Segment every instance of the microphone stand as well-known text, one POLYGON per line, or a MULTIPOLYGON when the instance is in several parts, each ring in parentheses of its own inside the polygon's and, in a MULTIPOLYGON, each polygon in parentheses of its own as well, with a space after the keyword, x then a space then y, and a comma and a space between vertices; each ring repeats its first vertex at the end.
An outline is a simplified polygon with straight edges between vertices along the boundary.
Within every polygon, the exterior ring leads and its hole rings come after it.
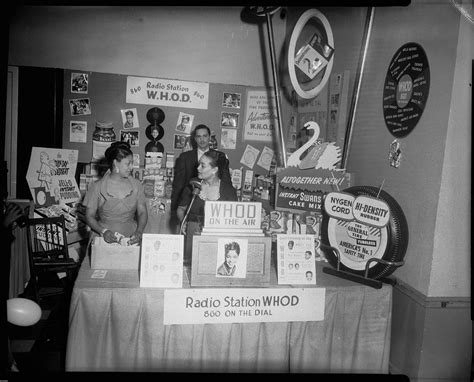
POLYGON ((186 235, 185 234, 183 231, 184 224, 186 221, 189 214, 191 208, 197 195, 199 195, 200 191, 200 188, 202 181, 200 182, 191 182, 191 183, 193 186, 193 195, 190 204, 189 204, 184 217, 181 223, 180 228, 180 234, 186 235))

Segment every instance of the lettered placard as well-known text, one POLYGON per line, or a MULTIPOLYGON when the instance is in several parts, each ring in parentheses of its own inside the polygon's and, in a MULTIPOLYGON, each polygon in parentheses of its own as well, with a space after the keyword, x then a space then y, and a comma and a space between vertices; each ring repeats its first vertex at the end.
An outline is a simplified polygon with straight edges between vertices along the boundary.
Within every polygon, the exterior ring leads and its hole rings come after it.
POLYGON ((325 302, 325 288, 310 288, 306 289, 292 288, 244 288, 240 289, 188 289, 164 290, 164 316, 163 325, 188 324, 231 323, 266 322, 318 321, 324 320, 325 302))

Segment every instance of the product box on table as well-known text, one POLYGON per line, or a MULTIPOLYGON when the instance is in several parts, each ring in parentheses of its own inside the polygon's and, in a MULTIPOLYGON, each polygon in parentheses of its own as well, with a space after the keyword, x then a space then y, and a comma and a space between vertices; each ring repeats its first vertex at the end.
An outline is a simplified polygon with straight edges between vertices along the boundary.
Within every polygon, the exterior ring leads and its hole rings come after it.
POLYGON ((102 237, 96 237, 91 246, 91 269, 107 269, 130 270, 138 270, 139 266, 140 250, 140 246, 134 245, 127 246, 114 243, 110 244, 104 241, 102 237))

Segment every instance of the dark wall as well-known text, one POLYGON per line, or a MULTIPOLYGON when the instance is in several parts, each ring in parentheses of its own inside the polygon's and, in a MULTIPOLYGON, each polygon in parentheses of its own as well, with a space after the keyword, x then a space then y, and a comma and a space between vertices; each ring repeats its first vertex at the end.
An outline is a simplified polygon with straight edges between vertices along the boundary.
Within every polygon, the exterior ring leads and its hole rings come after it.
POLYGON ((62 142, 62 109, 63 87, 63 71, 59 69, 53 69, 30 67, 19 67, 18 112, 17 181, 17 198, 24 199, 32 199, 26 178, 32 147, 42 147, 61 148, 62 142))

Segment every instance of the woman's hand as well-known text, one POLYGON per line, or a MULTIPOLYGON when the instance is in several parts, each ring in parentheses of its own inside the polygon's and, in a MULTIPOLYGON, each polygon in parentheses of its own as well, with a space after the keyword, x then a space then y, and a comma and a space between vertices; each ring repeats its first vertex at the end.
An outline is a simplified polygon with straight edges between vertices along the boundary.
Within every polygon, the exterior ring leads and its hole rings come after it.
POLYGON ((117 242, 117 239, 114 232, 110 230, 106 230, 102 235, 104 239, 107 243, 112 243, 117 242))
POLYGON ((142 237, 142 232, 138 230, 130 237, 130 241, 129 244, 132 245, 139 243, 141 243, 142 237))
POLYGON ((21 208, 18 204, 14 203, 8 203, 5 207, 5 211, 3 221, 3 226, 6 228, 14 228, 14 227, 13 223, 20 218, 23 214, 23 212, 21 208))

